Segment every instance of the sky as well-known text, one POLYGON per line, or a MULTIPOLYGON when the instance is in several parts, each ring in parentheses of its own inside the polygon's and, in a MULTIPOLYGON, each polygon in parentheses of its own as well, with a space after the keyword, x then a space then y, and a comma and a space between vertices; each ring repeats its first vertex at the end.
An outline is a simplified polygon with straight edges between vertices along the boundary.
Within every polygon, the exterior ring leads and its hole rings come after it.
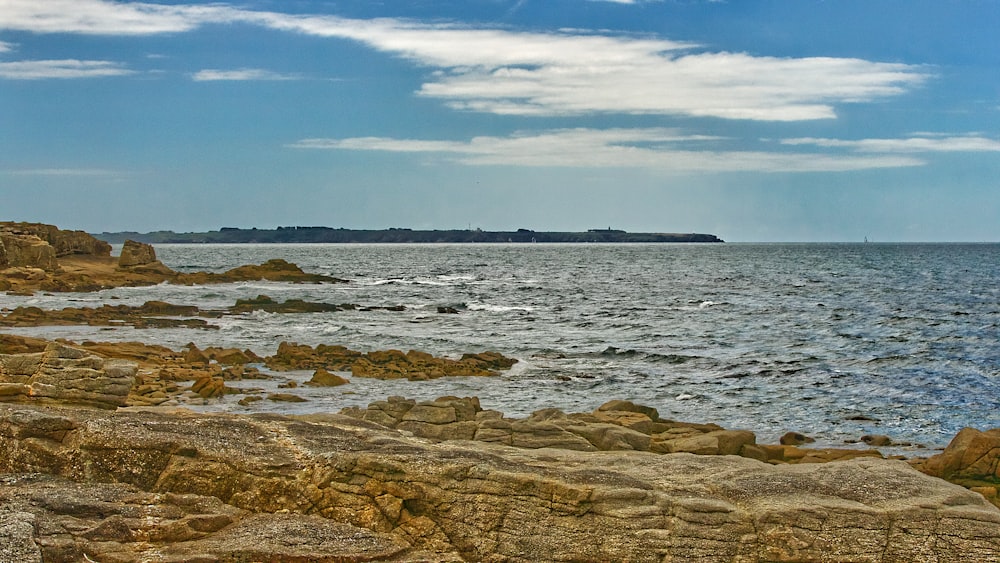
POLYGON ((1000 0, 313 0, 246 0, 242 2, 139 2, 96 0, 0 0, 0 220, 41 222, 94 232, 305 226, 382 228, 580 231, 608 227, 636 232, 709 232, 729 241, 1000 241, 1000 0))

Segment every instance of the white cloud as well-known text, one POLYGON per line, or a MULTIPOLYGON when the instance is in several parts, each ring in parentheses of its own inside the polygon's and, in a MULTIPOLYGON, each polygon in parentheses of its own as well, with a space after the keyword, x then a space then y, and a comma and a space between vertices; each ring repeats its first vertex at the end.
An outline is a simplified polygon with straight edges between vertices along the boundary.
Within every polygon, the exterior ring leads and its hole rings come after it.
POLYGON ((14 51, 16 47, 16 44, 7 42, 0 41, 0 53, 5 53, 14 51))
POLYGON ((132 74, 133 72, 123 67, 118 63, 107 61, 95 61, 69 59, 65 60, 38 60, 7 62, 0 62, 0 78, 22 80, 88 78, 118 76, 132 74))
POLYGON ((373 48, 435 70, 418 90, 419 95, 443 100, 449 107, 461 110, 520 115, 573 115, 611 113, 697 116, 751 120, 790 121, 835 118, 835 104, 870 101, 904 93, 928 79, 924 69, 911 65, 842 58, 774 58, 722 52, 695 52, 698 46, 661 39, 582 32, 534 33, 443 24, 423 24, 395 19, 354 20, 330 16, 304 16, 239 9, 224 5, 169 5, 93 0, 0 0, 1 28, 50 33, 121 34, 178 33, 209 24, 248 24, 299 34, 359 41, 373 48))
POLYGON ((103 35, 137 35, 184 32, 192 30, 205 23, 235 17, 237 10, 217 5, 200 6, 190 5, 175 6, 133 2, 114 2, 103 0, 0 0, 0 28, 41 33, 73 33, 103 35))
POLYGON ((782 58, 753 56, 743 53, 691 53, 694 45, 655 39, 579 33, 528 33, 503 30, 421 25, 393 20, 352 21, 332 18, 277 16, 261 16, 263 25, 307 34, 354 39, 375 48, 438 69, 418 91, 420 95, 442 99, 454 109, 518 115, 568 115, 610 113, 686 115, 751 120, 792 121, 835 117, 833 104, 866 101, 901 94, 928 78, 917 66, 839 58, 782 58))
POLYGON ((533 134, 519 134, 508 137, 477 137, 467 141, 436 141, 371 137, 339 139, 305 139, 288 146, 300 149, 354 150, 433 154, 460 164, 539 167, 635 168, 666 172, 724 172, 745 171, 768 172, 814 172, 845 171, 922 165, 923 161, 914 158, 894 156, 841 156, 818 154, 712 150, 696 146, 715 139, 711 137, 682 135, 672 129, 565 129, 533 134))
POLYGON ((244 69, 228 70, 206 69, 198 72, 192 75, 192 79, 196 81, 265 81, 298 80, 299 76, 276 73, 271 71, 260 69, 244 69))
POLYGON ((927 135, 896 139, 876 139, 844 140, 824 138, 799 138, 782 140, 781 143, 787 145, 808 145, 832 148, 846 148, 865 153, 911 153, 934 152, 1000 152, 1000 141, 977 135, 952 136, 931 135, 927 135))

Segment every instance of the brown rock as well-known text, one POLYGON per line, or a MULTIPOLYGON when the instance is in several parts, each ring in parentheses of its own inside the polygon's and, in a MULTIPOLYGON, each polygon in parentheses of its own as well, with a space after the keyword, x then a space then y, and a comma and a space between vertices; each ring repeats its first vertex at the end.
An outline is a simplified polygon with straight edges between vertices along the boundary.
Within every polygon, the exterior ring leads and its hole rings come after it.
POLYGON ((659 420, 658 412, 656 408, 636 404, 630 401, 618 400, 611 400, 598 407, 597 411, 604 412, 630 412, 643 414, 652 421, 655 422, 659 420))
POLYGON ((203 377, 196 380, 191 386, 191 390, 204 398, 210 398, 219 397, 227 393, 227 389, 223 378, 219 377, 203 377))
POLYGON ((881 447, 893 445, 893 442, 890 437, 883 435, 865 435, 860 438, 860 441, 872 447, 881 447))
POLYGON ((273 393, 266 396, 267 400, 278 402, 305 402, 308 400, 297 395, 286 393, 273 393))
POLYGON ((324 369, 321 368, 316 370, 310 380, 306 383, 307 385, 323 387, 331 387, 349 384, 348 380, 338 375, 331 373, 324 369))
POLYGON ((34 268, 49 272, 60 270, 55 250, 49 243, 34 235, 28 234, 16 234, 0 231, 0 239, 3 243, 6 267, 11 268, 34 268))
POLYGON ((993 484, 1000 482, 1000 427, 983 432, 973 428, 963 428, 952 440, 943 452, 926 460, 920 469, 925 473, 951 481, 968 482, 975 485, 977 482, 993 484))
POLYGON ((152 245, 131 240, 126 240, 123 245, 118 262, 119 267, 128 268, 138 266, 143 266, 157 262, 155 251, 152 245))
MULTIPOLYGON (((0 407, 0 554, 15 553, 19 560, 83 561, 83 553, 99 561, 363 561, 596 561, 991 561, 1000 550, 1000 512, 977 494, 915 471, 903 462, 869 458, 836 463, 774 466, 735 456, 521 449, 466 441, 434 444, 356 419, 331 415, 309 422, 288 417, 53 409, 7 404, 0 407), (63 442, 24 436, 33 423, 29 411, 69 419, 74 439, 63 442)), ((548 411, 537 424, 555 424, 559 414, 548 411)))
POLYGON ((781 445, 790 445, 794 446, 801 445, 808 443, 814 443, 815 439, 798 432, 788 432, 782 436, 779 441, 781 445))
POLYGON ((73 404, 112 409, 125 405, 129 394, 135 382, 137 366, 132 363, 105 359, 89 354, 83 350, 56 343, 48 343, 43 353, 17 355, 0 355, 0 401, 31 402, 40 402, 48 404, 73 404))
POLYGON ((111 245, 94 237, 86 232, 75 230, 64 230, 52 225, 33 223, 20 223, 0 222, 0 231, 34 235, 50 244, 54 248, 57 257, 72 255, 89 255, 99 257, 109 257, 111 252, 111 245))

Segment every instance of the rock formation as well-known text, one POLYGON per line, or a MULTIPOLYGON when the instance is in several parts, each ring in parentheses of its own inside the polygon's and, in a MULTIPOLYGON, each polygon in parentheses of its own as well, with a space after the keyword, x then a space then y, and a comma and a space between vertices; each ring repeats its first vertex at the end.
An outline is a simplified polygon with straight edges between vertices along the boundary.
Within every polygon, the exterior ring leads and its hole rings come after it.
POLYGON ((952 440, 943 452, 928 459, 915 461, 914 465, 926 473, 970 488, 982 494, 993 503, 1000 507, 1000 428, 982 431, 972 428, 963 428, 952 440))
POLYGON ((56 343, 50 343, 43 352, 31 354, 0 355, 0 401, 57 404, 75 404, 113 409, 124 405, 133 385, 137 367, 132 363, 104 359, 81 350, 56 343))
POLYGON ((134 271, 140 271, 169 276, 175 273, 156 258, 155 250, 151 245, 131 240, 126 240, 123 245, 118 262, 118 268, 134 271))
POLYGON ((746 430, 727 430, 717 425, 681 422, 659 418, 656 409, 620 400, 609 401, 591 413, 565 413, 555 408, 541 409, 522 419, 511 419, 496 411, 482 409, 477 398, 442 397, 433 401, 418 402, 400 397, 370 403, 367 409, 353 407, 342 410, 343 414, 434 441, 473 440, 531 449, 554 448, 581 451, 643 451, 661 454, 688 453, 703 455, 737 455, 773 464, 818 463, 862 457, 883 457, 877 450, 841 449, 810 449, 781 445, 758 445, 754 434, 746 430))
POLYGON ((3 245, 2 259, 0 257, 0 266, 7 268, 38 269, 47 272, 58 272, 59 266, 54 248, 44 240, 32 234, 23 234, 0 231, 0 241, 3 245))
POLYGON ((181 411, 114 412, 4 404, 0 408, 0 488, 0 558, 22 561, 163 561, 216 560, 239 561, 721 561, 826 562, 991 561, 1000 553, 1000 512, 975 493, 918 472, 904 462, 865 458, 827 464, 773 465, 735 456, 661 455, 635 451, 595 452, 554 448, 530 449, 467 441, 432 443, 362 420, 333 414, 306 417, 202 415, 181 411))
POLYGON ((0 222, 0 237, 4 233, 18 234, 35 236, 52 246, 57 257, 61 257, 76 254, 108 257, 111 252, 111 245, 92 236, 82 231, 74 230, 66 230, 50 225, 35 223, 28 223, 0 222))
POLYGON ((315 348, 295 343, 281 342, 276 354, 265 359, 266 365, 271 369, 279 371, 324 369, 334 371, 351 371, 353 376, 381 379, 396 379, 423 380, 449 376, 496 376, 499 370, 508 369, 518 361, 495 352, 484 352, 476 354, 465 354, 458 360, 436 357, 424 352, 412 350, 406 353, 396 350, 376 351, 364 353, 348 349, 342 346, 319 345, 315 348))
POLYGON ((27 293, 38 291, 95 291, 112 287, 153 285, 164 282, 190 285, 260 280, 280 281, 298 283, 335 283, 344 281, 330 276, 306 273, 297 266, 281 259, 269 260, 263 264, 242 266, 223 273, 177 273, 156 260, 153 248, 147 244, 131 242, 117 259, 110 256, 111 246, 81 231, 63 231, 52 225, 0 222, 0 291, 27 293))

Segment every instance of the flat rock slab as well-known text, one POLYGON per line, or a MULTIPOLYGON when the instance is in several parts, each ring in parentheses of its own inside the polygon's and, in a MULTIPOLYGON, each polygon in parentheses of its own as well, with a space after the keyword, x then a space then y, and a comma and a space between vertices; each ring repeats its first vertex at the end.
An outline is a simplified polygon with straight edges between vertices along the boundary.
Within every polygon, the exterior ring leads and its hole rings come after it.
MULTIPOLYGON (((299 419, 276 416, 201 415, 188 412, 114 412, 0 404, 0 472, 41 474, 49 495, 34 494, 27 480, 0 487, 0 512, 12 547, 30 558, 34 552, 26 539, 29 522, 42 553, 77 553, 99 542, 107 554, 129 554, 147 543, 167 560, 366 561, 370 560, 485 561, 579 561, 830 562, 997 561, 1000 553, 1000 512, 976 493, 915 471, 905 462, 868 458, 822 464, 774 465, 736 456, 661 455, 635 451, 593 452, 548 448, 530 450, 479 442, 432 442, 339 414, 299 419), (165 522, 174 535, 148 528, 143 511, 165 522), (43 523, 71 517, 85 522, 62 524, 65 534, 43 523), (50 499, 75 487, 92 489, 57 502, 50 499)), ((131 560, 124 556, 96 561, 131 560)))

